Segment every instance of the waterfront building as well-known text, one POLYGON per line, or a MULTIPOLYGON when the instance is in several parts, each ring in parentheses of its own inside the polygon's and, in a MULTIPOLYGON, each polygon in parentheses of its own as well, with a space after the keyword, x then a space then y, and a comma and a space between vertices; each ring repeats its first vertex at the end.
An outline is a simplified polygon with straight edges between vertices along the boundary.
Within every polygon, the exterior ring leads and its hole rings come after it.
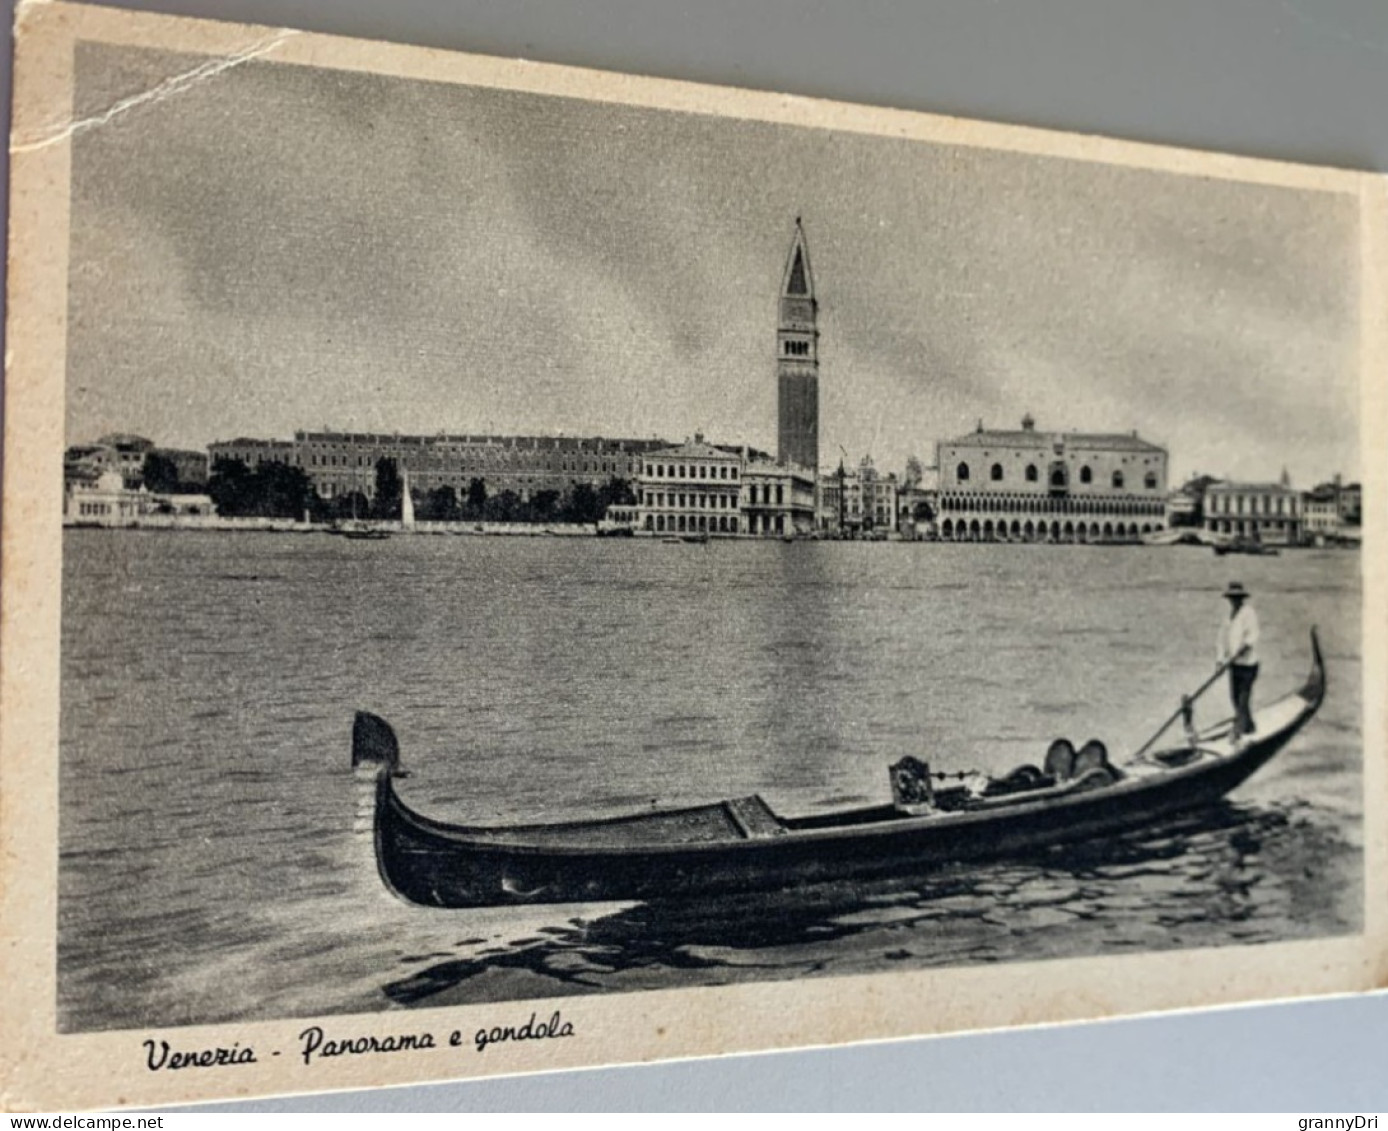
POLYGON ((1204 524, 1205 495, 1209 487, 1221 481, 1207 474, 1197 474, 1168 495, 1166 505, 1166 521, 1169 528, 1201 528, 1204 524))
POLYGON ((66 495, 65 517, 70 521, 97 524, 132 520, 144 514, 148 497, 145 491, 128 488, 120 471, 111 468, 101 472, 93 482, 75 482, 66 495))
POLYGON ((446 485, 462 499, 475 479, 483 481, 489 498, 510 491, 526 502, 543 490, 563 493, 579 483, 597 488, 613 479, 634 480, 640 472, 645 453, 667 446, 669 441, 586 437, 449 434, 417 435, 299 431, 291 441, 241 439, 209 446, 211 457, 237 458, 252 468, 263 462, 280 462, 303 469, 321 498, 332 499, 356 492, 374 498, 378 460, 393 459, 398 469, 408 472, 414 492, 421 496, 446 485))
POLYGON ((1039 431, 1029 414, 1019 430, 988 430, 981 421, 974 432, 938 444, 939 492, 938 528, 941 539, 957 541, 1040 541, 1063 542, 1132 541, 1166 526, 1168 452, 1132 433, 1071 433, 1039 431))
POLYGON ((297 466, 294 443, 290 441, 241 437, 233 440, 213 443, 208 446, 208 462, 213 469, 219 460, 238 461, 253 471, 262 464, 278 463, 290 466, 297 466))
POLYGON ((146 456, 155 449, 153 442, 146 438, 130 434, 115 433, 103 436, 95 443, 71 446, 66 450, 64 459, 65 485, 72 486, 78 482, 93 486, 102 473, 117 472, 126 484, 135 484, 140 481, 146 456))
POLYGON ((748 461, 743 468, 741 505, 743 528, 747 534, 773 536, 808 535, 815 529, 816 505, 816 483, 814 475, 806 468, 789 466, 763 459, 748 461))
POLYGON ((779 322, 777 334, 778 428, 777 463, 816 472, 819 458, 818 429, 819 420, 817 303, 806 238, 801 221, 797 216, 792 244, 784 272, 779 303, 779 322))
POLYGON ((897 494, 897 530, 908 540, 925 538, 936 528, 933 520, 938 507, 938 490, 922 485, 911 487, 900 487, 897 494))
POLYGON ((1302 494, 1290 487, 1285 480, 1279 483, 1251 483, 1225 482, 1213 483, 1205 490, 1204 529, 1209 533, 1277 545, 1294 545, 1301 541, 1304 526, 1302 494))
POLYGON ((127 486, 136 487, 142 482, 146 459, 152 455, 163 458, 173 465, 179 482, 191 486, 206 485, 209 460, 205 452, 156 447, 153 442, 145 438, 128 434, 110 434, 93 443, 70 446, 66 449, 64 459, 64 480, 66 489, 78 484, 93 486, 103 473, 116 472, 127 486))
POLYGON ((882 475, 878 472, 870 455, 864 455, 856 469, 849 470, 841 463, 837 471, 819 475, 819 488, 818 526, 821 532, 837 537, 882 536, 898 530, 899 486, 895 474, 882 475))
POLYGON ((172 464, 179 483, 188 486, 205 486, 208 480, 209 468, 209 457, 205 451, 164 448, 154 448, 150 454, 163 458, 172 464))
POLYGON ((597 523, 597 531, 599 535, 629 535, 634 533, 640 522, 640 509, 638 505, 630 504, 611 504, 606 509, 603 516, 597 523))
POLYGON ((1357 481, 1341 488, 1339 494, 1339 502, 1341 518, 1345 524, 1357 526, 1362 524, 1362 487, 1357 481))
POLYGON ((741 508, 744 459, 742 453, 707 444, 701 434, 683 444, 647 452, 641 463, 636 485, 638 528, 647 533, 703 533, 736 534, 743 531, 741 508))
POLYGON ((1337 474, 1330 485, 1333 489, 1336 496, 1336 504, 1342 526, 1346 527, 1362 525, 1362 489, 1358 481, 1343 485, 1341 476, 1337 474))
POLYGON ((1303 495, 1302 504, 1303 530, 1306 537, 1317 542, 1339 539, 1342 525, 1339 494, 1333 484, 1322 484, 1303 495))
POLYGON ((1360 483, 1344 484, 1338 474, 1332 481, 1320 484, 1303 496, 1304 535, 1317 541, 1359 540, 1362 517, 1362 492, 1360 483))
POLYGON ((81 525, 123 525, 148 516, 210 516, 216 513, 213 502, 207 495, 192 493, 167 494, 150 492, 144 487, 130 488, 119 470, 109 469, 99 474, 93 482, 78 481, 66 492, 64 513, 66 522, 81 525))
POLYGON ((1197 496, 1182 488, 1171 492, 1166 498, 1165 517, 1167 527, 1189 527, 1197 524, 1201 508, 1202 496, 1197 496))

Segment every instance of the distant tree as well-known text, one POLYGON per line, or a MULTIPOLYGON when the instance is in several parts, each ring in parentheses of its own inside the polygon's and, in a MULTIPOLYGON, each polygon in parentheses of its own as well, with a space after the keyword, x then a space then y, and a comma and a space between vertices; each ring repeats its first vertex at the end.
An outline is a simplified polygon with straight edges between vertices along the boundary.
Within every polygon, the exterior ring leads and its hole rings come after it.
POLYGON ((307 474, 302 469, 275 462, 261 464, 252 470, 239 460, 222 458, 216 461, 210 474, 207 492, 212 499, 219 514, 231 517, 258 517, 301 518, 307 509, 311 511, 317 497, 307 474))
POLYGON ((427 520, 440 521, 454 521, 458 519, 460 512, 456 490, 450 485, 445 484, 428 492, 422 504, 418 509, 419 517, 427 520))
POLYGON ((497 496, 487 499, 483 511, 483 516, 486 520, 494 522, 514 522, 520 520, 523 504, 521 498, 515 491, 507 489, 497 496))
POLYGON ((400 517, 402 498, 402 483, 396 461, 389 457, 382 457, 375 463, 375 497, 373 507, 374 517, 380 519, 394 519, 400 517))
POLYGON ((209 477, 208 492, 219 514, 230 517, 244 516, 252 513, 254 490, 251 471, 243 461, 236 459, 218 458, 213 465, 209 477))
POLYGON ((602 516, 603 510, 599 503, 598 494, 591 485, 585 482, 574 482, 562 507, 560 517, 566 522, 584 524, 596 523, 602 516))
POLYGON ((344 520, 355 518, 365 518, 370 512, 370 502, 362 492, 354 491, 336 497, 326 503, 327 512, 333 519, 344 520))
POLYGON ((311 521, 316 522, 328 521, 333 515, 331 502, 322 498, 315 489, 311 489, 307 504, 308 514, 311 521))
POLYGON ((310 508, 310 501, 315 495, 310 479, 304 469, 277 462, 259 464, 252 477, 256 496, 255 511, 261 517, 301 519, 310 508))
POLYGON ((149 491, 159 493, 177 493, 180 488, 178 468, 172 459, 151 451, 145 456, 141 476, 144 485, 149 491))
POLYGON ((635 505, 636 497, 633 488, 628 480, 614 476, 597 489, 598 518, 605 516, 608 507, 615 505, 630 506, 635 505))
POLYGON ((479 519, 484 516, 488 498, 485 480, 480 478, 473 478, 470 482, 467 494, 465 516, 470 519, 479 519))
POLYGON ((535 492, 530 501, 530 508, 533 521, 542 522, 553 521, 559 506, 560 498, 560 492, 553 489, 546 489, 535 492))

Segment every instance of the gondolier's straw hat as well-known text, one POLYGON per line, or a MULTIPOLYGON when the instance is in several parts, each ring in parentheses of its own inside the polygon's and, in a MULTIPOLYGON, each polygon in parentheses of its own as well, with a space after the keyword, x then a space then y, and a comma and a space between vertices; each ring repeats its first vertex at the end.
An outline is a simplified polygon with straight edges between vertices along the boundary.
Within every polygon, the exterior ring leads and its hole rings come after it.
POLYGON ((1246 599, 1250 595, 1241 582, 1234 581, 1229 583, 1223 594, 1226 598, 1232 598, 1246 599))

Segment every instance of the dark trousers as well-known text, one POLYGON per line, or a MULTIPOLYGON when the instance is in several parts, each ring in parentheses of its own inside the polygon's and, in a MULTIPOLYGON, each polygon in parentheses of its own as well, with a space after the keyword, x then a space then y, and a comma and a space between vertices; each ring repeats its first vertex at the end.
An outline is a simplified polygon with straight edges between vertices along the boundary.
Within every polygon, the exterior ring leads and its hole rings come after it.
POLYGON ((1230 668, 1230 693, 1235 712, 1233 735, 1234 739, 1251 733, 1255 730, 1251 710, 1252 689, 1258 674, 1258 665, 1233 664, 1230 668))

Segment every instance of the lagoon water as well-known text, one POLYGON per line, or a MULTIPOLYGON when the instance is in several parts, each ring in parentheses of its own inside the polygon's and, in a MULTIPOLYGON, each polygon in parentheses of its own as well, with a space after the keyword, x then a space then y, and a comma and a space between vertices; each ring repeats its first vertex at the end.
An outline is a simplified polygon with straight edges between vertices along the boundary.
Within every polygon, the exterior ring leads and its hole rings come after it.
MULTIPOLYGON (((329 536, 71 530, 64 535, 58 1017, 67 1032, 280 1017, 1313 937, 1358 930, 1362 912, 1360 559, 1350 551, 1306 551, 1239 560, 1192 548, 717 542, 704 546, 636 540, 422 536, 359 543, 329 536), (759 792, 788 814, 889 798, 886 764, 910 752, 942 771, 1040 761, 1052 737, 1103 738, 1120 761, 1212 670, 1222 585, 1236 575, 1253 591, 1263 626, 1263 665, 1254 704, 1299 685, 1309 662, 1308 627, 1319 624, 1330 670, 1328 701, 1304 733, 1223 806, 1141 833, 1008 863, 674 906, 618 904, 461 911, 408 907, 382 888, 348 756, 353 710, 367 707, 395 724, 409 776, 400 793, 427 814, 475 823, 568 819, 759 792)), ((1228 713, 1222 686, 1201 701, 1202 722, 1228 713)))

